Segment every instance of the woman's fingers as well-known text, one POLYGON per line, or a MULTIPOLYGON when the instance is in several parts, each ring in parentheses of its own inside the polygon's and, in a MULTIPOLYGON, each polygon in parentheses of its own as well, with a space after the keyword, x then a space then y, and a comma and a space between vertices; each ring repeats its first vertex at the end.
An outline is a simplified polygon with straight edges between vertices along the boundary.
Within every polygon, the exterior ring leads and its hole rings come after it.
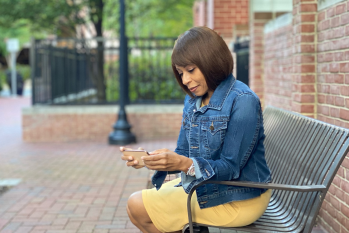
MULTIPOLYGON (((138 160, 134 160, 133 156, 128 156, 122 155, 121 158, 122 160, 126 161, 126 166, 136 168, 134 169, 139 169, 144 167, 146 165, 139 165, 139 161, 138 160)), ((134 150, 131 148, 121 147, 119 148, 121 152, 129 150, 134 150)), ((143 150, 143 148, 139 147, 138 150, 143 150)))
POLYGON ((156 169, 162 168, 162 169, 166 167, 168 163, 168 159, 166 157, 166 153, 163 153, 154 155, 149 156, 145 156, 141 158, 143 159, 145 165, 149 168, 153 170, 158 170, 156 169))
POLYGON ((131 161, 127 160, 126 163, 127 166, 131 166, 138 165, 139 164, 138 160, 133 160, 131 161))
POLYGON ((142 156, 141 158, 144 162, 148 162, 148 163, 153 161, 157 161, 165 158, 166 154, 165 153, 161 153, 159 154, 155 154, 148 156, 142 156))
POLYGON ((134 150, 131 148, 121 147, 119 148, 121 152, 123 151, 130 150, 134 150))
POLYGON ((143 167, 146 165, 139 165, 139 162, 136 160, 132 161, 127 161, 126 164, 128 167, 132 167, 136 169, 138 169, 143 167))
MULTIPOLYGON (((133 150, 132 148, 120 147, 120 149, 119 147, 120 151, 133 150)), ((137 151, 138 150, 145 150, 141 147, 138 147, 137 151)))
POLYGON ((121 157, 122 160, 127 161, 132 161, 135 159, 131 156, 127 156, 123 155, 121 157))
POLYGON ((161 149, 155 150, 151 152, 148 153, 151 155, 158 154, 166 152, 170 151, 169 150, 165 148, 161 149))

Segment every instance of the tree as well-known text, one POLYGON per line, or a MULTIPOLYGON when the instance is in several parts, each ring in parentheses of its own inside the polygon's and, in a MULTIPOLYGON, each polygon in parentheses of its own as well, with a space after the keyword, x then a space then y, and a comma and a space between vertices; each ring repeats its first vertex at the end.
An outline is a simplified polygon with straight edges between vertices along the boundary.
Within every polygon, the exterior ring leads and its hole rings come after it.
MULTIPOLYGON (((148 37, 150 36, 175 37, 182 33, 193 25, 192 14, 192 7, 195 0, 126 0, 126 34, 130 37, 148 37)), ((118 1, 111 0, 106 1, 104 23, 104 29, 118 32, 118 26, 119 12, 118 1)))
MULTIPOLYGON (((6 39, 9 38, 19 38, 19 41, 22 46, 26 42, 30 41, 31 33, 29 29, 27 20, 18 20, 18 21, 12 24, 11 28, 5 28, 1 26, 0 27, 0 63, 6 66, 7 66, 8 62, 5 57, 9 54, 8 53, 6 49, 6 39)), ((36 35, 40 37, 40 33, 36 35)))
POLYGON ((26 19, 30 24, 30 29, 34 31, 46 31, 50 33, 54 33, 61 37, 61 33, 60 29, 65 27, 69 29, 70 33, 75 32, 75 25, 84 22, 77 14, 81 8, 82 5, 78 4, 74 4, 74 1, 50 0, 41 1, 39 0, 0 0, 0 27, 9 28, 19 20, 26 19))
MULTIPOLYGON (((7 28, 12 28, 14 24, 20 20, 27 20, 30 24, 31 30, 36 31, 42 31, 44 30, 50 33, 53 33, 61 37, 75 37, 77 25, 92 23, 96 32, 95 37, 102 37, 103 33, 103 18, 104 0, 47 0, 43 1, 37 0, 0 0, 0 27, 7 28)), ((103 67, 104 59, 103 42, 99 40, 96 51, 97 73, 92 73, 92 77, 97 89, 97 96, 99 101, 106 101, 103 67)))
MULTIPOLYGON (((95 37, 103 37, 103 28, 107 29, 117 36, 119 24, 119 0, 17 0, 0 0, 0 29, 10 29, 21 20, 25 20, 31 31, 40 32, 44 31, 55 34, 60 37, 75 37, 77 33, 77 25, 92 25, 95 32, 95 37)), ((192 26, 192 7, 194 0, 126 0, 126 8, 127 36, 177 36, 185 30, 192 26)), ((98 71, 92 74, 92 78, 97 88, 98 101, 106 101, 105 89, 106 89, 103 70, 104 56, 103 42, 99 40, 95 52, 98 71)))

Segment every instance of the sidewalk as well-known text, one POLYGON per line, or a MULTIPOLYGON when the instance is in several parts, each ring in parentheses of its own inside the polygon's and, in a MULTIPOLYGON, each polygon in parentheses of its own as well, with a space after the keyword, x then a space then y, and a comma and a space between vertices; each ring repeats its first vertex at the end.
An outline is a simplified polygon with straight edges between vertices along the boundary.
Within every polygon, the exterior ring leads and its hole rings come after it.
MULTIPOLYGON (((127 168, 120 158, 120 153, 117 146, 108 146, 106 134, 106 143, 84 142, 58 143, 26 143, 21 140, 21 119, 20 108, 30 105, 30 98, 24 98, 0 98, 0 181, 6 179, 19 179, 20 183, 7 191, 0 196, 0 233, 24 233, 28 232, 35 233, 43 232, 52 233, 65 232, 69 233, 82 232, 106 233, 111 232, 134 233, 139 232, 128 219, 125 207, 127 199, 131 193, 146 188, 149 174, 147 169, 136 170, 127 168)), ((165 147, 174 150, 176 141, 153 141, 151 142, 141 142, 131 147, 141 146, 149 150, 165 147)), ((322 232, 317 226, 313 232, 322 232)), ((224 232, 235 232, 233 231, 220 231, 224 232)))
MULTIPOLYGON (((0 196, 0 233, 49 232, 139 232, 128 219, 125 207, 126 201, 130 194, 147 186, 149 170, 145 169, 136 170, 127 168, 119 157, 120 153, 117 146, 108 146, 106 137, 106 143, 78 142, 61 144, 57 143, 49 143, 31 144, 22 142, 21 137, 20 114, 20 108, 29 105, 30 101, 28 98, 0 98, 0 111, 2 118, 0 122, 0 179, 21 179, 20 183, 0 196)), ((141 145, 149 150, 166 147, 174 149, 175 141, 140 142, 132 147, 137 147, 141 145)))

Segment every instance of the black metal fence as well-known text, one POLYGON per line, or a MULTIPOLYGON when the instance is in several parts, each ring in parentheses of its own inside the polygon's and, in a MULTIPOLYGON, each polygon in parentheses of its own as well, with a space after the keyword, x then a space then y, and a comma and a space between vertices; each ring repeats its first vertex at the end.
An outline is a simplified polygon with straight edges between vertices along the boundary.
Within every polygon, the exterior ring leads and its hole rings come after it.
MULTIPOLYGON (((37 40, 33 41, 32 60, 33 104, 100 104, 117 103, 119 96, 119 39, 97 38, 92 39, 73 39, 37 40), (103 59, 101 64, 99 59, 103 59)), ((174 42, 176 38, 128 38, 129 66, 129 95, 131 103, 182 103, 184 98, 184 93, 180 88, 172 72, 171 63, 171 55, 174 42)))

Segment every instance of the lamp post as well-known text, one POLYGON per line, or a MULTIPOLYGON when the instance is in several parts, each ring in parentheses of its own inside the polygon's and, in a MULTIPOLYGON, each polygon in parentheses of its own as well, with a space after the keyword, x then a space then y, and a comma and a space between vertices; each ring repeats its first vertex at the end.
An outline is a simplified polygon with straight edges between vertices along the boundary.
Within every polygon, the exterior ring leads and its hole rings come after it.
POLYGON ((136 142, 136 137, 131 133, 130 129, 131 127, 127 120, 126 112, 125 109, 125 105, 129 102, 128 85, 128 55, 127 38, 125 34, 125 5, 124 0, 120 0, 120 48, 119 57, 120 61, 119 78, 120 85, 119 110, 117 122, 113 126, 114 130, 109 136, 109 144, 116 145, 124 145, 136 142))

